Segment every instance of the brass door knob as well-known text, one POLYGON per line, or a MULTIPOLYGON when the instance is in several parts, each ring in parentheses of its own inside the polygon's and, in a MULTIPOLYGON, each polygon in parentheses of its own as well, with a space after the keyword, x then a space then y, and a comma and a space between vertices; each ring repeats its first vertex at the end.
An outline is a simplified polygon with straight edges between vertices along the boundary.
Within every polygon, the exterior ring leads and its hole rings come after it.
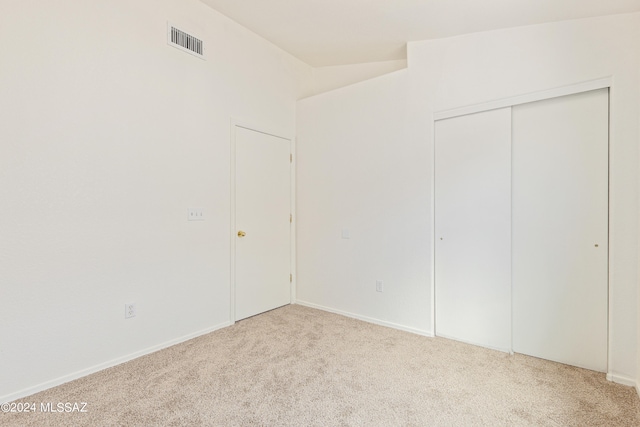
POLYGON ((243 237, 247 234, 243 231, 238 231, 237 235, 239 236, 237 237, 243 237))

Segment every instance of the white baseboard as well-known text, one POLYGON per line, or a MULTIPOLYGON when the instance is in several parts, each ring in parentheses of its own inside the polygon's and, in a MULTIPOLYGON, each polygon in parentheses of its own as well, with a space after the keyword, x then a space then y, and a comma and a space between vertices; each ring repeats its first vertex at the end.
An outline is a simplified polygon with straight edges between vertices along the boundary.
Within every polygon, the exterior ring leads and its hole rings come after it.
POLYGON ((507 348, 501 348, 488 345, 483 343, 479 343, 460 339, 455 337, 447 336, 449 335, 438 334, 438 337, 471 345, 501 352, 506 353, 512 355, 515 353, 511 349, 507 348))
POLYGON ((609 381, 625 385, 635 387, 638 391, 640 395, 640 391, 639 384, 637 384, 635 379, 628 377, 620 375, 609 373, 607 373, 606 378, 609 381))
POLYGON ((204 329, 139 351, 84 369, 21 390, 4 396, 0 396, 0 403, 10 402, 71 381, 97 372, 129 361, 189 340, 212 332, 231 325, 231 323, 227 321, 209 328, 204 329))
POLYGON ((304 301, 297 300, 293 303, 296 304, 329 312, 364 321, 370 323, 404 331, 428 337, 432 337, 434 336, 432 332, 419 329, 413 328, 398 324, 381 320, 360 315, 344 311, 322 306, 304 301))

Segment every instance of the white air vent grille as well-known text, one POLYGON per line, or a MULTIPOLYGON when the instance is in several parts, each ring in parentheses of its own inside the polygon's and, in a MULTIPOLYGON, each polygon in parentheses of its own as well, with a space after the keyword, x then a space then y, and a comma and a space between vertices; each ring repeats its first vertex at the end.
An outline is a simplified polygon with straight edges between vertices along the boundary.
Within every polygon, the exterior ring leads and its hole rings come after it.
POLYGON ((168 44, 186 52, 204 59, 204 48, 202 40, 179 29, 169 23, 168 26, 168 44))

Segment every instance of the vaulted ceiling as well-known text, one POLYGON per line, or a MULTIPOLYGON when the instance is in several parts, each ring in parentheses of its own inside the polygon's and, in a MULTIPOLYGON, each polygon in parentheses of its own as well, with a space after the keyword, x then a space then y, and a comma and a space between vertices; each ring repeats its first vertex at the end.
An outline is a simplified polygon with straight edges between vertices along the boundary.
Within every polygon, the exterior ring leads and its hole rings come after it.
POLYGON ((256 33, 312 66, 325 66, 402 59, 406 57, 406 42, 446 37, 476 32, 549 22, 640 11, 640 0, 200 0, 206 4, 256 33))

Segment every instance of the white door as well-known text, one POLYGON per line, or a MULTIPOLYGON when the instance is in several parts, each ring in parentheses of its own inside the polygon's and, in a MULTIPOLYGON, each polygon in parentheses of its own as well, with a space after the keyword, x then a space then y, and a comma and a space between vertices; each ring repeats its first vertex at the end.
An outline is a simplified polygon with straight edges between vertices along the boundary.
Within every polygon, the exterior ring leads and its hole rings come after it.
POLYGON ((513 350, 517 352, 603 372, 607 369, 608 266, 608 88, 513 107, 513 336, 513 350))
POLYGON ((235 245, 235 320, 240 320, 290 303, 290 193, 290 140, 236 126, 235 131, 235 219, 236 229, 234 233, 235 245))
POLYGON ((435 330, 437 335, 506 351, 511 350, 511 221, 511 109, 507 108, 436 121, 435 126, 435 330))

